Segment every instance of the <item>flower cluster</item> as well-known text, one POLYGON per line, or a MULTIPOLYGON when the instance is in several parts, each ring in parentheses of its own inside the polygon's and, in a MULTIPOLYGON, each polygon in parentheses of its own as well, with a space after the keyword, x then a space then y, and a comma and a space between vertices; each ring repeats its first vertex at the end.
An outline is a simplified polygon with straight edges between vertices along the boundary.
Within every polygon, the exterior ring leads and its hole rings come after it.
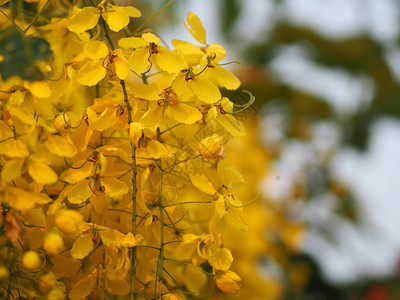
MULTIPOLYGON (((172 40, 173 50, 162 45, 160 37, 150 30, 138 30, 131 34, 127 27, 131 18, 139 18, 142 12, 131 6, 120 6, 105 0, 98 3, 94 1, 82 1, 71 7, 68 1, 37 1, 39 14, 51 7, 58 15, 45 24, 37 25, 38 17, 27 23, 11 10, 2 9, 1 28, 17 29, 25 42, 31 35, 47 42, 52 57, 34 60, 35 67, 45 79, 32 79, 23 74, 0 78, 0 160, 1 168, 0 191, 1 210, 0 221, 0 278, 3 288, 0 295, 7 299, 19 297, 38 299, 110 299, 117 296, 135 299, 183 299, 187 297, 205 297, 213 285, 231 295, 240 289, 241 277, 231 270, 233 260, 231 252, 224 244, 222 233, 226 226, 241 231, 249 230, 250 224, 235 190, 244 182, 242 175, 225 158, 224 146, 232 138, 245 135, 244 125, 235 118, 235 104, 221 94, 220 89, 237 90, 241 82, 220 63, 227 54, 222 45, 206 43, 206 33, 201 21, 194 13, 189 13, 185 26, 198 44, 177 40, 172 40), (122 38, 111 33, 125 30, 126 36, 122 38)), ((9 59, 2 54, 2 61, 9 59)))

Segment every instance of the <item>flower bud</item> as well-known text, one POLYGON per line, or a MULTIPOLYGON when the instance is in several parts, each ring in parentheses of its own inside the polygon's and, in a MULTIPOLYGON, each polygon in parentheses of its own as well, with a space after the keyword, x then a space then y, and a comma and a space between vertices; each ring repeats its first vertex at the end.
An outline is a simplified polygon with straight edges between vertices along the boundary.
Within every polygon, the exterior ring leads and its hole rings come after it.
POLYGON ((223 159, 225 157, 223 145, 222 147, 222 141, 220 136, 216 134, 213 134, 213 135, 202 140, 201 141, 198 146, 198 149, 200 153, 204 160, 211 161, 215 161, 219 159, 223 159))
POLYGON ((46 294, 47 293, 54 288, 57 284, 57 279, 52 271, 43 275, 39 278, 39 288, 41 292, 46 294))
POLYGON ((33 270, 38 269, 41 263, 41 260, 38 254, 34 251, 31 250, 24 253, 22 260, 22 263, 25 269, 29 270, 33 270))
POLYGON ((227 294, 236 294, 239 290, 241 286, 241 279, 239 275, 232 271, 228 270, 226 271, 218 271, 215 276, 216 284, 221 291, 227 294))
POLYGON ((45 251, 49 254, 57 255, 62 249, 64 245, 64 244, 63 240, 61 236, 55 233, 51 232, 52 233, 47 234, 44 240, 43 247, 45 251))
POLYGON ((76 211, 72 210, 61 210, 56 217, 55 222, 56 226, 64 233, 67 234, 71 234, 76 232, 78 228, 79 225, 83 219, 82 215, 76 211))
POLYGON ((66 299, 65 290, 60 287, 55 287, 48 293, 47 298, 49 300, 62 300, 66 299))

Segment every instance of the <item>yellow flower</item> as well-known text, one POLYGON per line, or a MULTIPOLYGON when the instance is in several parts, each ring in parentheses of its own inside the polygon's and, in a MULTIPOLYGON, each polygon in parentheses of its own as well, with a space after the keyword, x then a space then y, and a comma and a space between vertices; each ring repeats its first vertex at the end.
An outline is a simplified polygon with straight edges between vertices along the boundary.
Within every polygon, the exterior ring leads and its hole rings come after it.
MULTIPOLYGON (((159 99, 156 103, 152 103, 148 111, 141 118, 140 122, 147 126, 152 130, 154 130, 162 124, 166 123, 166 119, 173 120, 179 123, 192 124, 198 121, 202 118, 201 112, 196 108, 182 102, 180 102, 178 97, 173 88, 167 88, 163 90, 162 99, 159 99)), ((141 85, 135 85, 136 89, 141 85)))
POLYGON ((148 157, 152 158, 157 159, 168 156, 168 151, 160 142, 153 138, 151 138, 155 136, 154 132, 145 126, 141 123, 137 122, 131 122, 130 125, 130 138, 132 142, 137 148, 138 156, 143 157, 148 157))
POLYGON ((129 65, 138 73, 143 73, 148 72, 153 64, 154 64, 160 69, 169 73, 177 73, 183 69, 185 65, 185 62, 179 54, 170 50, 163 46, 159 45, 161 41, 158 37, 151 33, 144 33, 141 38, 137 37, 121 38, 118 43, 120 47, 126 49, 131 48, 135 49, 129 59, 129 65))
POLYGON ((207 45, 206 40, 206 33, 201 21, 194 13, 190 12, 185 23, 186 27, 193 37, 202 44, 208 46, 203 48, 198 47, 188 42, 175 40, 172 43, 177 51, 182 54, 189 65, 196 65, 200 62, 200 69, 206 73, 209 80, 221 87, 232 90, 236 89, 241 85, 239 80, 232 72, 217 64, 226 57, 226 51, 223 46, 216 44, 207 45))
POLYGON ((204 234, 200 241, 198 243, 198 254, 203 258, 207 259, 210 264, 214 269, 221 270, 226 270, 230 269, 233 259, 232 255, 229 249, 223 247, 220 235, 215 236, 212 234, 204 234))
POLYGON ((86 56, 92 60, 83 65, 77 74, 77 80, 80 84, 90 86, 96 85, 101 80, 108 74, 110 78, 117 77, 122 80, 127 78, 129 71, 129 66, 123 55, 122 51, 120 49, 116 49, 109 53, 107 45, 105 43, 98 41, 90 41, 85 44, 84 49, 86 56))
POLYGON ((221 94, 218 88, 207 76, 200 68, 190 67, 181 71, 178 75, 174 81, 173 86, 174 90, 178 96, 184 99, 189 99, 194 96, 198 98, 198 100, 207 104, 213 104, 217 102, 221 99, 221 94))
POLYGON ((226 51, 222 45, 216 44, 212 44, 205 49, 206 55, 202 59, 199 65, 203 68, 206 68, 205 72, 210 80, 214 83, 221 87, 231 90, 236 90, 241 85, 240 81, 232 72, 221 66, 217 64, 224 59, 226 55, 226 51))
POLYGON ((117 6, 107 3, 107 0, 103 0, 97 7, 84 7, 83 9, 75 8, 72 13, 68 19, 67 25, 69 30, 76 33, 81 33, 87 30, 94 28, 97 24, 101 15, 111 30, 117 32, 119 31, 129 24, 129 17, 136 18, 141 17, 141 12, 134 7, 130 6, 117 6))
POLYGON ((219 125, 229 134, 234 137, 238 137, 246 135, 246 131, 244 125, 240 121, 236 119, 232 113, 233 111, 233 104, 227 97, 223 97, 216 105, 210 108, 205 116, 205 120, 210 123, 214 122, 219 125))
POLYGON ((218 271, 214 277, 217 285, 220 290, 227 294, 235 294, 240 290, 241 284, 241 279, 239 275, 234 272, 230 270, 226 270, 228 271, 218 271))
POLYGON ((201 173, 190 176, 193 185, 201 191, 211 196, 214 201, 215 208, 215 212, 218 217, 223 219, 234 228, 244 231, 249 229, 250 227, 249 221, 247 216, 244 212, 242 202, 233 194, 232 189, 240 186, 244 180, 241 174, 232 166, 220 160, 217 166, 217 177, 211 182, 207 176, 201 173))

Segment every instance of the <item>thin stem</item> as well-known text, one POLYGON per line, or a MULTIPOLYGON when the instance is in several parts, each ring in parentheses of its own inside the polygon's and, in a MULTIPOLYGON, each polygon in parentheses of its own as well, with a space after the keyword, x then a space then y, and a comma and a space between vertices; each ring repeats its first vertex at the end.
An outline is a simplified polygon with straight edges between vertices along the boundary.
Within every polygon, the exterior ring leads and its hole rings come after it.
MULTIPOLYGON (((178 293, 182 293, 186 299, 187 299, 187 298, 182 288, 173 276, 165 269, 164 270, 167 274, 173 281, 177 287, 180 291, 178 291, 178 293)), ((172 293, 176 293, 176 291, 167 291, 169 292, 163 293, 163 295, 172 293)), ((191 292, 190 294, 192 294, 191 292)))
POLYGON ((19 32, 24 35, 25 34, 24 30, 21 29, 5 12, 0 9, 0 13, 2 13, 11 23, 12 21, 12 23, 19 32))
POLYGON ((165 260, 174 262, 181 263, 185 265, 189 266, 205 274, 210 276, 214 276, 213 274, 208 272, 204 270, 199 267, 193 265, 187 262, 179 260, 177 260, 169 258, 165 258, 165 260))
POLYGON ((50 1, 51 0, 47 0, 46 2, 40 11, 34 18, 32 21, 23 32, 24 36, 26 34, 31 27, 36 21, 37 19, 42 13, 46 8, 48 4, 50 1))
POLYGON ((164 206, 164 208, 172 206, 182 205, 189 204, 198 204, 209 203, 213 203, 213 201, 189 201, 187 202, 183 202, 175 203, 167 205, 164 206))
POLYGON ((159 249, 161 248, 152 246, 146 245, 139 245, 135 247, 142 248, 149 248, 157 250, 161 250, 159 249))
POLYGON ((143 23, 134 31, 133 35, 135 35, 137 33, 155 18, 170 6, 174 1, 175 0, 171 0, 162 8, 155 14, 143 23))
MULTIPOLYGON (((155 295, 156 297, 157 289, 157 281, 161 281, 160 288, 160 292, 159 299, 162 299, 162 286, 164 270, 164 237, 165 222, 164 219, 164 211, 162 191, 163 176, 163 172, 160 172, 159 193, 158 206, 159 204, 160 226, 160 244, 159 263, 157 267, 154 296, 155 295)), ((161 137, 160 130, 161 129, 157 128, 157 140, 160 141, 161 137)), ((159 159, 159 163, 161 167, 161 159, 159 159)))
MULTIPOLYGON (((130 142, 132 154, 132 174, 133 172, 132 181, 133 190, 132 195, 132 234, 136 236, 136 232, 137 228, 136 226, 137 214, 137 179, 136 181, 137 174, 136 151, 136 147, 131 140, 130 142)), ((132 265, 131 288, 131 298, 132 300, 136 298, 135 287, 136 265, 136 247, 132 247, 132 265)), ((122 79, 120 82, 123 91, 124 97, 124 102, 126 103, 128 118, 128 123, 131 124, 132 122, 132 109, 130 105, 125 84, 125 83, 122 79)))
MULTIPOLYGON (((106 38, 109 43, 109 44, 113 51, 115 48, 111 38, 109 34, 107 26, 103 18, 101 17, 100 16, 99 21, 103 29, 104 33, 104 34, 106 38)), ((92 5, 95 7, 97 6, 94 0, 91 0, 92 5)))
POLYGON ((162 134, 170 130, 172 130, 172 129, 177 127, 183 124, 184 123, 179 123, 171 127, 169 127, 169 128, 165 130, 160 132, 160 134, 162 134))

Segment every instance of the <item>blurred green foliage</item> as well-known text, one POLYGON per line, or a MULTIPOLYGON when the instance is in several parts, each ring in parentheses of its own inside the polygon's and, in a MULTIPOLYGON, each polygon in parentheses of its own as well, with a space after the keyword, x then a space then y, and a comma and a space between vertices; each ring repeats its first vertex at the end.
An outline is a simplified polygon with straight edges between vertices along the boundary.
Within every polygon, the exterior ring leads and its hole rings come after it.
POLYGON ((13 27, 10 28, 1 32, 0 37, 0 55, 4 56, 4 61, 0 63, 0 73, 3 79, 7 79, 13 76, 19 76, 24 79, 29 80, 38 80, 43 79, 40 71, 35 63, 37 61, 44 60, 51 56, 51 51, 48 42, 40 37, 30 36, 23 36, 13 27))

